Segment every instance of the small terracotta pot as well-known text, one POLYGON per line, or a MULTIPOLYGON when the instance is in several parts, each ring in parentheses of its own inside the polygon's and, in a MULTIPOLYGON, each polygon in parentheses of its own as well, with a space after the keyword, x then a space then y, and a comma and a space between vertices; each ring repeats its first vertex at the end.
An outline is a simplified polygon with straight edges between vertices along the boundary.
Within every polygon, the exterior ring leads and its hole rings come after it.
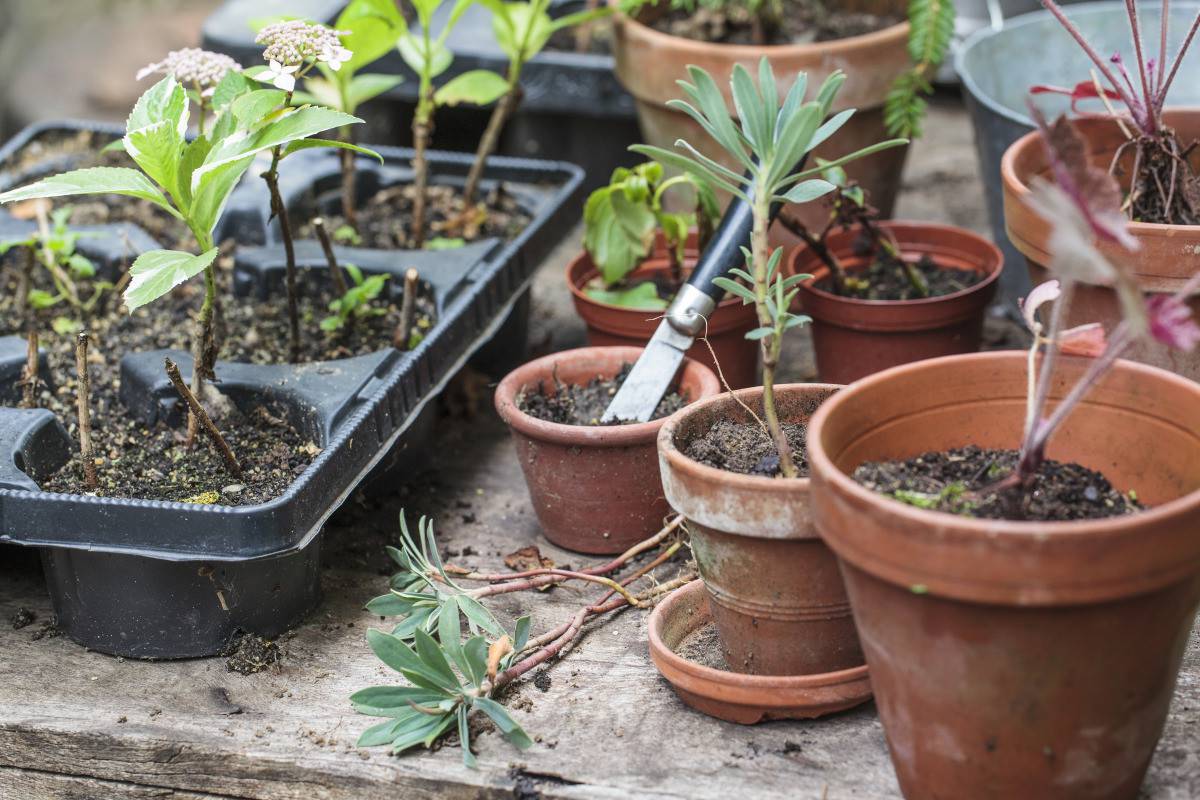
MULTIPOLYGON (((893 763, 906 798, 1085 798, 1092 800, 1135 798, 1162 729, 1200 595, 1200 386, 1159 369, 1121 360, 1050 441, 1048 457, 1101 470, 1120 491, 1135 489, 1149 511, 1107 520, 1046 523, 979 520, 915 508, 867 490, 849 476, 864 461, 891 460, 973 444, 986 448, 1012 448, 1019 442, 1024 416, 1025 354, 997 351, 903 365, 864 379, 834 396, 812 419, 808 440, 816 526, 841 561, 893 763)), ((1088 364, 1068 359, 1053 382, 1052 403, 1062 397, 1088 364)))
MULTIPOLYGON (((928 254, 940 267, 972 270, 986 275, 981 281, 961 291, 929 299, 905 301, 870 301, 842 297, 817 287, 831 272, 811 249, 802 245, 790 252, 788 268, 794 273, 810 273, 814 277, 800 285, 799 299, 805 313, 812 317, 812 333, 818 372, 821 380, 844 385, 889 367, 935 357, 975 352, 980 348, 985 311, 994 296, 1004 257, 991 242, 965 229, 929 223, 887 222, 878 225, 892 233, 905 256, 914 259, 928 254)), ((835 231, 828 239, 829 248, 850 273, 868 267, 868 259, 853 253, 857 227, 835 231)))
MULTIPOLYGON (((815 151, 814 158, 833 159, 888 138, 883 119, 884 100, 896 76, 911 66, 907 49, 908 23, 901 23, 873 33, 828 42, 770 46, 715 44, 672 36, 618 13, 615 18, 613 46, 618 79, 635 99, 641 131, 647 143, 671 149, 679 137, 740 173, 743 168, 729 159, 690 116, 666 107, 667 101, 684 97, 676 81, 688 78, 687 67, 693 65, 707 69, 724 95, 730 111, 735 111, 729 92, 729 78, 734 64, 740 63, 756 75, 760 58, 768 57, 777 76, 782 99, 798 73, 807 73, 808 96, 812 97, 825 78, 838 68, 848 75, 831 112, 852 108, 858 111, 831 139, 815 151)), ((868 190, 874 204, 889 216, 899 188, 907 146, 880 152, 846 165, 847 174, 868 190)), ((791 207, 790 213, 816 226, 828 212, 817 203, 791 207)), ((884 5, 902 15, 906 9, 902 3, 884 5)), ((648 8, 639 19, 666 12, 648 8)))
MULTIPOLYGON (((743 388, 757 383, 759 347, 757 342, 745 339, 745 333, 758 325, 754 305, 744 304, 738 298, 726 297, 709 318, 707 338, 713 352, 699 340, 688 351, 687 356, 715 370, 718 363, 726 380, 732 388, 743 388), (712 356, 715 351, 717 363, 712 356)), ((597 301, 587 295, 583 288, 599 274, 590 256, 583 251, 568 265, 566 275, 576 310, 587 326, 589 344, 595 346, 624 345, 645 346, 661 322, 661 312, 629 309, 597 301)), ((629 279, 634 282, 670 272, 669 261, 664 257, 652 257, 636 269, 629 279)), ((695 265, 697 259, 692 255, 685 258, 684 269, 689 272, 695 265)))
MULTIPOLYGON (((1050 225, 1029 205, 1029 186, 1035 175, 1051 181, 1045 149, 1036 131, 1014 142, 1005 153, 1001 163, 1006 231, 1014 247, 1026 257, 1033 285, 1054 277, 1048 273, 1050 225)), ((1138 284, 1146 294, 1174 293, 1196 272, 1200 247, 1200 227, 1132 222, 1128 227, 1141 246, 1133 254, 1101 242, 1099 250, 1131 266, 1138 284)), ((1107 286, 1083 285, 1076 288, 1069 311, 1069 325, 1101 322, 1110 332, 1122 318, 1115 292, 1107 286)), ((1116 122, 1095 117, 1074 120, 1088 147, 1089 158, 1093 164, 1107 170, 1117 149, 1126 139, 1116 122)), ((1130 359, 1159 366, 1194 380, 1200 380, 1200 349, 1189 353, 1172 349, 1156 341, 1148 340, 1137 343, 1129 353, 1130 359)), ((1175 109, 1164 112, 1164 122, 1176 130, 1181 142, 1188 143, 1200 138, 1200 109, 1175 109)), ((1119 163, 1124 182, 1132 170, 1132 148, 1119 163)), ((1194 296, 1190 303, 1193 315, 1200 314, 1200 298, 1194 296)), ((1200 170, 1200 151, 1192 150, 1192 165, 1200 170)))
MULTIPOLYGON (((659 530, 671 510, 661 490, 655 453, 655 440, 666 419, 627 425, 583 426, 559 424, 534 418, 518 409, 515 398, 524 390, 537 392, 539 383, 552 393, 555 379, 564 384, 579 385, 598 377, 610 378, 618 373, 623 364, 636 362, 643 349, 632 347, 588 347, 552 354, 527 363, 508 374, 498 386, 494 399, 497 412, 510 428, 538 520, 547 539, 560 547, 588 554, 618 554, 659 530)), ((717 377, 705 366, 686 358, 679 374, 678 389, 688 399, 710 398, 721 390, 717 377)))
MULTIPOLYGON (((685 456, 682 450, 719 420, 753 421, 743 408, 726 393, 677 412, 660 431, 658 442, 663 487, 670 505, 686 517, 693 548, 711 602, 710 607, 730 670, 749 674, 783 676, 834 672, 862 665, 863 659, 835 556, 819 538, 811 521, 808 478, 786 480, 737 474, 703 465, 685 456)), ((787 422, 806 422, 819 404, 840 387, 818 384, 777 386, 777 404, 780 418, 787 422)), ((736 392, 736 397, 757 411, 761 403, 761 387, 736 392)))

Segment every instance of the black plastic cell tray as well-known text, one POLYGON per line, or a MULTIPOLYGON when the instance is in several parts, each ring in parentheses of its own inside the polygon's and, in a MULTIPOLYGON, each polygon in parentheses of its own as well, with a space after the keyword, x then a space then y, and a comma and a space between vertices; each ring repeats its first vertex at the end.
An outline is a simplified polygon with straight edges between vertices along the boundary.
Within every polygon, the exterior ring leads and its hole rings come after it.
MULTIPOLYGON (((438 318, 432 330, 411 353, 389 349, 351 359, 292 366, 264 367, 218 362, 218 384, 235 400, 272 398, 286 407, 296 423, 307 427, 324 450, 280 498, 259 505, 235 507, 55 494, 36 490, 36 478, 57 467, 69 455, 70 443, 50 412, 0 408, 0 543, 129 555, 167 561, 237 562, 296 553, 315 539, 325 521, 392 446, 470 356, 492 337, 522 296, 535 269, 574 221, 582 172, 570 164, 498 157, 489 162, 488 181, 500 180, 526 204, 534 219, 515 239, 482 241, 460 251, 371 251, 345 247, 340 255, 369 271, 401 272, 416 265, 437 300, 438 318)), ((265 196, 254 166, 231 200, 219 235, 253 243, 238 252, 235 286, 238 293, 270 293, 283 267, 275 234, 265 222, 265 196)), ((122 362, 123 394, 132 412, 149 421, 159 414, 177 414, 176 402, 161 370, 163 352, 131 354, 122 362)), ((282 163, 288 203, 320 202, 320 184, 337 172, 336 154, 311 150, 298 153, 282 163)), ((377 146, 387 165, 360 160, 366 186, 406 180, 411 151, 377 146)), ((24 359, 24 342, 17 337, 0 338, 0 401, 11 406, 16 400, 12 385, 24 359)), ((70 121, 30 126, 0 149, 2 163, 35 137, 55 129, 88 129, 118 136, 120 129, 70 121)), ((430 158, 434 182, 460 183, 471 163, 468 155, 433 152, 430 158)), ((300 266, 325 267, 314 244, 301 243, 300 266)), ((9 187, 28 177, 0 173, 0 189, 9 187)), ((0 209, 0 228, 22 224, 0 209)), ((187 353, 173 353, 185 371, 190 363, 187 353)), ((89 247, 103 248, 102 241, 89 239, 89 247)), ((153 245, 142 233, 141 248, 153 245)))

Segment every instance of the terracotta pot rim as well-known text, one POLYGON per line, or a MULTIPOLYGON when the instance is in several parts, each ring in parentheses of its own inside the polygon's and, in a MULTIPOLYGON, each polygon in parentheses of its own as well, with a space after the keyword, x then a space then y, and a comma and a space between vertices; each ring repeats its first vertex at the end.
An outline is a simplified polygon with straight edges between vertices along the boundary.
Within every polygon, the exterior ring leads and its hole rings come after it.
MULTIPOLYGON (((898 306, 917 308, 933 306, 957 300, 976 293, 989 290, 999 279, 1002 269, 1003 255, 993 242, 968 229, 946 224, 903 220, 888 220, 877 225, 883 229, 914 228, 935 231, 947 231, 970 238, 987 249, 994 260, 983 279, 973 285, 952 293, 935 297, 909 300, 867 300, 840 296, 817 287, 816 283, 830 273, 829 267, 824 265, 811 273, 812 277, 800 283, 801 291, 816 295, 827 302, 840 304, 846 307, 868 309, 898 306)), ((800 256, 809 248, 801 243, 790 252, 788 259, 793 273, 797 273, 800 256)), ((901 245, 915 240, 910 237, 900 240, 901 245)), ((986 268, 989 264, 981 264, 986 268)))
MULTIPOLYGON (((1010 145, 1003 155, 1000 168, 1002 181, 1005 190, 1023 204, 1027 204, 1027 198, 1031 190, 1028 184, 1017 175, 1015 164, 1019 154, 1028 149, 1040 145, 1040 131, 1034 130, 1024 135, 1010 145)), ((1194 231, 1196 236, 1200 236, 1200 225, 1184 225, 1128 221, 1128 227, 1133 236, 1173 236, 1179 231, 1194 231)), ((1166 115, 1179 114, 1200 115, 1200 106, 1170 106, 1163 111, 1166 115)), ((1020 237, 1013 237, 1015 243, 1020 237)))
MULTIPOLYGON (((521 411, 515 403, 516 395, 521 389, 540 378, 549 378, 556 363, 569 358, 584 358, 598 351, 618 352, 631 363, 635 362, 645 348, 630 346, 608 346, 604 347, 584 347, 552 353, 527 362, 513 370, 500 382, 494 394, 494 405, 503 422, 519 432, 534 439, 560 444, 593 447, 622 447, 653 442, 659 431, 670 417, 634 424, 603 426, 584 426, 556 423, 536 418, 521 411)), ((690 358, 685 358, 681 370, 695 370, 701 382, 700 396, 691 401, 690 405, 720 391, 720 382, 714 373, 704 365, 690 358)))
MULTIPOLYGON (((580 264, 586 260, 590 261, 590 254, 585 250, 581 250, 568 264, 565 270, 565 279, 570 292, 577 301, 603 309, 631 313, 655 313, 655 309, 635 309, 599 301, 591 297, 583 290, 584 286, 600 274, 598 268, 591 262, 587 266, 585 271, 580 264), (577 280, 574 274, 577 270, 581 272, 577 280)), ((643 260, 627 277, 632 278, 644 271, 650 271, 669 266, 669 261, 664 257, 652 255, 643 260)), ((740 302, 736 297, 727 296, 719 303, 718 307, 732 306, 740 302)), ((687 250, 686 260, 694 260, 699 256, 694 250, 687 250)), ((685 264, 684 269, 686 274, 694 264, 690 266, 685 264)))
MULTIPOLYGON (((809 447, 810 474, 820 473, 822 480, 836 485, 838 491, 861 503, 882 506, 891 515, 918 529, 935 529, 944 541, 991 540, 998 538, 1027 541, 1031 544, 1045 542, 1049 530, 1054 537, 1113 536, 1127 534, 1131 528, 1152 526, 1173 517, 1196 513, 1200 506, 1200 489, 1165 503, 1131 515, 1103 519, 1043 522, 979 519, 919 508, 872 491, 860 485, 833 463, 820 443, 828 417, 837 411, 840 403, 852 401, 858 388, 869 389, 887 382, 895 375, 906 371, 939 369, 958 362, 1007 359, 1024 361, 1026 354, 1021 351, 993 351, 948 356, 897 366, 863 378, 832 396, 818 408, 809 424, 808 441, 818 445, 809 447), (943 524, 947 520, 954 520, 952 525, 943 524)), ((1200 385, 1162 369, 1122 359, 1117 362, 1117 368, 1137 372, 1146 380, 1163 381, 1200 395, 1200 385)))
MULTIPOLYGON (((787 676, 757 675, 721 670, 696 663, 677 654, 666 645, 660 632, 670 604, 665 600, 655 607, 648 620, 649 646, 653 660, 662 662, 671 669, 714 685, 729 686, 752 691, 773 691, 823 688, 858 682, 868 677, 868 668, 866 664, 832 672, 787 676)), ((681 598, 686 593, 697 593, 705 591, 703 580, 698 578, 671 592, 668 599, 678 594, 681 598)), ((663 668, 659 667, 660 672, 666 673, 663 668)))
MULTIPOLYGON (((752 45, 712 43, 699 41, 664 33, 619 11, 614 16, 614 21, 620 25, 627 25, 637 31, 638 35, 664 45, 670 41, 673 49, 694 53, 710 52, 715 49, 735 60, 757 59, 765 55, 770 58, 814 56, 826 53, 834 58, 852 50, 872 48, 880 45, 908 39, 909 22, 903 21, 877 31, 823 42, 770 45, 752 45)), ((610 5, 617 5, 616 0, 610 0, 610 5)))
MULTIPOLYGON (((740 474, 705 465, 686 456, 676 445, 674 439, 679 426, 690 412, 697 412, 709 406, 722 402, 728 402, 730 393, 724 390, 718 394, 692 403, 672 415, 658 433, 658 448, 660 459, 664 459, 673 471, 687 475, 692 479, 721 482, 729 485, 736 491, 750 492, 768 490, 775 492, 783 491, 806 494, 811 488, 811 477, 789 479, 740 474)), ((844 388, 838 384, 818 383, 776 384, 775 389, 779 394, 810 389, 817 391, 832 391, 835 395, 844 388)), ((762 393, 762 386, 744 388, 733 392, 734 397, 742 400, 762 393)))

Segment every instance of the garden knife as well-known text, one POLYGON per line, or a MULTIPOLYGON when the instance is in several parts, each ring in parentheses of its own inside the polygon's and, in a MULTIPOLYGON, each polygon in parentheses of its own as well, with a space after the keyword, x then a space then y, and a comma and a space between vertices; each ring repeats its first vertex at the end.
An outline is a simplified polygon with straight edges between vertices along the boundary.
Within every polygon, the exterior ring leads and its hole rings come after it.
MULTIPOLYGON (((602 417, 602 422, 629 421, 648 422, 674 378, 685 354, 696 338, 705 334, 706 322, 723 294, 723 290, 713 283, 714 279, 745 263, 742 247, 749 246, 753 224, 752 207, 746 200, 734 198, 709 244, 687 282, 680 290, 666 311, 663 320, 602 417)), ((772 204, 772 218, 780 204, 772 204)))

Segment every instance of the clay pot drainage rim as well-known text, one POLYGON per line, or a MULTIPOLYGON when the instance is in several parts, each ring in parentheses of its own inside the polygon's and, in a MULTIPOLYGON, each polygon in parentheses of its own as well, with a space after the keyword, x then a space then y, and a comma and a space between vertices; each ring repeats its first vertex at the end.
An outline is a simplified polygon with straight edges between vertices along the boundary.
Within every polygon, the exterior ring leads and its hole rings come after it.
POLYGON ((767 719, 809 719, 852 708, 871 699, 872 691, 866 665, 823 674, 792 676, 751 675, 721 670, 697 664, 678 655, 662 637, 670 619, 679 614, 692 614, 689 623, 681 628, 682 639, 711 622, 707 594, 702 580, 698 579, 674 591, 654 609, 648 621, 650 654, 657 669, 672 685, 685 703, 708 715, 732 722, 751 724, 767 719))
MULTIPOLYGON (((972 541, 979 538, 1015 537, 1042 542, 1049 538, 1064 537, 1076 534, 1091 536, 1110 534, 1119 535, 1128 531, 1129 517, 1123 516, 1086 520, 1056 521, 1052 523, 970 518, 921 509, 872 491, 862 486, 832 461, 822 448, 809 448, 810 474, 819 471, 860 504, 882 498, 893 515, 907 519, 907 525, 922 527, 929 525, 930 515, 954 517, 954 527, 938 528, 939 537, 972 541)), ((962 355, 953 355, 894 367, 861 379, 853 385, 865 388, 888 382, 894 374, 909 371, 916 367, 934 368, 944 362, 990 359, 996 357, 995 351, 962 355)), ((1200 490, 1136 513, 1138 520, 1152 526, 1178 514, 1184 514, 1200 503, 1200 490)), ((1122 359, 1119 363, 1125 368, 1145 373, 1146 380, 1173 381, 1185 386, 1193 386, 1192 381, 1157 368, 1122 359)), ((820 405, 809 423, 808 435, 814 442, 822 435, 828 417, 837 406, 838 393, 820 405)), ((1019 351, 1010 351, 1015 355, 1025 358, 1019 351)), ((859 435, 866 436, 871 432, 865 429, 859 435)))

